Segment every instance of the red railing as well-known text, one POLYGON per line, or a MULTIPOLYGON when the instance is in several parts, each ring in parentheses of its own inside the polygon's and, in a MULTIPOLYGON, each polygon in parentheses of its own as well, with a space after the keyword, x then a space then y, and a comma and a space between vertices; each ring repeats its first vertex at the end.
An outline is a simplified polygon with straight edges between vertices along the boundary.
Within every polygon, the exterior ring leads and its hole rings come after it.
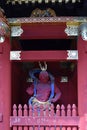
POLYGON ((36 129, 41 130, 49 130, 47 129, 52 130, 78 130, 79 122, 79 116, 77 116, 77 109, 75 104, 72 105, 72 107, 69 103, 67 107, 66 110, 64 105, 58 105, 56 106, 56 110, 54 110, 54 106, 52 104, 50 108, 46 107, 44 109, 41 105, 39 110, 38 108, 37 110, 37 107, 32 108, 32 106, 29 106, 29 107, 25 104, 23 108, 22 105, 19 104, 18 109, 17 107, 14 103, 13 108, 13 116, 10 117, 10 128, 11 126, 13 130, 38 130, 36 129))

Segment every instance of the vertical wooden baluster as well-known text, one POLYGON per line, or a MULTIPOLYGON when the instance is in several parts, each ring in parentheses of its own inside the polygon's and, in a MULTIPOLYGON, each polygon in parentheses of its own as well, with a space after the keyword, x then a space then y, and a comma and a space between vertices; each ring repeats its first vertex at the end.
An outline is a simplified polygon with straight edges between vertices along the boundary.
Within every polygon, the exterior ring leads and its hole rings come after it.
MULTIPOLYGON (((22 106, 23 105, 19 104, 18 109, 18 116, 22 116, 22 106)), ((22 130, 22 126, 20 126, 19 125, 18 130, 22 130)))
MULTIPOLYGON (((72 105, 68 104, 67 109, 67 115, 68 117, 71 116, 71 106, 72 105)), ((71 130, 71 127, 67 127, 67 130, 71 130)))
MULTIPOLYGON (((33 109, 32 105, 29 105, 29 117, 32 117, 33 119, 33 109)), ((29 130, 33 130, 33 127, 31 126, 29 126, 29 130)))
POLYGON ((40 111, 38 107, 37 109, 37 106, 34 106, 33 109, 33 116, 39 116, 40 115, 40 111))
POLYGON ((52 116, 53 118, 54 114, 54 106, 55 105, 51 104, 50 111, 50 116, 52 116))
POLYGON ((46 130, 50 130, 50 126, 46 126, 45 129, 46 130))
POLYGON ((65 116, 65 107, 62 103, 61 108, 61 116, 65 116))
MULTIPOLYGON (((72 106, 72 116, 77 116, 77 114, 76 105, 74 103, 72 106)), ((77 130, 78 128, 77 127, 73 127, 72 130, 77 130)))
MULTIPOLYGON (((54 110, 54 106, 55 105, 51 104, 50 116, 51 116, 53 120, 55 115, 54 110)), ((52 126, 51 125, 50 130, 55 130, 55 127, 57 126, 52 126)))
POLYGON ((77 116, 76 105, 74 103, 72 106, 72 116, 77 116))
MULTIPOLYGON (((13 106, 13 116, 17 117, 17 107, 15 103, 13 106)), ((17 130, 17 126, 13 126, 13 130, 17 130)))
MULTIPOLYGON (((42 105, 40 107, 40 117, 43 118, 44 117, 46 108, 42 105)), ((45 128, 45 126, 40 126, 40 130, 44 130, 45 128)))
POLYGON ((48 106, 47 105, 44 112, 44 116, 48 116, 47 117, 50 115, 50 107, 48 106))
MULTIPOLYGON (((62 103, 61 108, 61 116, 65 116, 65 107, 62 103)), ((64 127, 60 126, 62 130, 66 130, 66 127, 62 126, 64 127)))
POLYGON ((60 116, 60 105, 58 104, 56 108, 56 116, 60 116))
POLYGON ((29 116, 31 116, 32 118, 33 114, 33 110, 32 105, 29 105, 29 116))
MULTIPOLYGON (((26 116, 27 118, 28 114, 28 108, 26 104, 24 106, 24 116, 26 116)), ((24 126, 24 130, 28 130, 28 126, 24 126)))
POLYGON ((40 116, 43 117, 44 115, 45 109, 42 104, 40 107, 40 116))
MULTIPOLYGON (((40 117, 43 118, 44 117, 44 113, 45 109, 43 105, 41 105, 40 108, 40 117)), ((40 130, 44 130, 45 127, 44 126, 40 126, 40 130)))
MULTIPOLYGON (((50 107, 48 105, 45 107, 44 116, 47 116, 45 117, 49 118, 50 111, 50 107)), ((49 126, 45 126, 45 130, 50 130, 50 127, 49 126)))
POLYGON ((50 126, 50 130, 55 130, 55 126, 50 126))
POLYGON ((58 126, 56 126, 56 130, 60 130, 60 127, 58 126))
MULTIPOLYGON (((33 109, 33 117, 36 117, 40 115, 40 110, 41 109, 37 108, 37 106, 34 106, 33 109)), ((33 130, 38 130, 39 128, 39 126, 32 126, 33 130)))
POLYGON ((67 127, 67 130, 72 130, 72 127, 67 127))
POLYGON ((24 106, 24 116, 28 116, 28 108, 26 104, 24 106))
POLYGON ((66 130, 66 127, 62 126, 61 125, 61 130, 66 130))
POLYGON ((68 104, 67 109, 67 116, 71 116, 71 106, 72 105, 68 104))
MULTIPOLYGON (((59 116, 60 116, 60 106, 61 105, 57 104, 56 109, 56 117, 59 116)), ((60 130, 60 126, 59 128, 57 125, 56 130, 60 130)))
POLYGON ((73 127, 72 130, 78 130, 78 128, 77 127, 73 127))
MULTIPOLYGON (((54 105, 52 103, 51 105, 50 109, 51 107, 50 111, 50 115, 52 118, 53 120, 54 118, 54 105)), ((51 125, 50 130, 54 130, 54 126, 52 126, 51 125)))
MULTIPOLYGON (((50 111, 51 108, 47 105, 45 110, 44 115, 45 116, 49 119, 50 111)), ((50 126, 46 126, 45 129, 46 130, 50 130, 50 126)))

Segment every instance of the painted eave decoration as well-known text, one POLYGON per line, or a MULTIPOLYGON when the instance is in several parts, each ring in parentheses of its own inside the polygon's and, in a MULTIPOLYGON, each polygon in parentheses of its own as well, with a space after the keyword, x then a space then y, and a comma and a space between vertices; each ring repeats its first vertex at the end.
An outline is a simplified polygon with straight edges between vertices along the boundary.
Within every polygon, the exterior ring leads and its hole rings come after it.
POLYGON ((24 4, 33 3, 31 4, 37 3, 35 2, 42 3, 43 2, 47 4, 47 3, 52 2, 52 3, 56 3, 56 2, 61 4, 64 3, 66 4, 70 2, 72 3, 81 2, 81 0, 7 0, 7 4, 11 3, 14 4, 18 3, 19 4, 26 3, 24 4))

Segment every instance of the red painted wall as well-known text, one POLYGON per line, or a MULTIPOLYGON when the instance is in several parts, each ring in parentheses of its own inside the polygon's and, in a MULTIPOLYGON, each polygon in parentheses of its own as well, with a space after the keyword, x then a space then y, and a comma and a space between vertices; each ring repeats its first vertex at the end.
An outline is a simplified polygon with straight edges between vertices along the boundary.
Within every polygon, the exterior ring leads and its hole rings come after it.
POLYGON ((70 105, 75 104, 76 104, 77 108, 78 106, 77 92, 77 71, 75 67, 75 71, 71 74, 71 77, 69 74, 68 79, 69 81, 66 83, 60 83, 62 82, 59 83, 60 89, 62 93, 59 103, 62 104, 64 104, 66 107, 68 104, 72 104, 70 105))
POLYGON ((12 99, 12 107, 13 105, 13 104, 17 104, 17 105, 22 103, 22 100, 21 102, 22 99, 21 100, 22 97, 23 96, 22 93, 23 95, 22 90, 23 85, 22 84, 24 75, 22 71, 22 64, 18 62, 12 62, 11 65, 11 83, 12 89, 11 93, 12 99))

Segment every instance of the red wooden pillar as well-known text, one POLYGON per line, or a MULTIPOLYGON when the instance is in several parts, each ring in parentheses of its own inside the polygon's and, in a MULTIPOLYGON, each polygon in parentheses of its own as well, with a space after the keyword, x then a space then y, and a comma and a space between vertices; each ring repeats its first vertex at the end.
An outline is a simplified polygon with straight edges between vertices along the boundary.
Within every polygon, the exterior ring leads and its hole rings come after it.
POLYGON ((80 36, 78 39, 78 57, 79 55, 78 64, 78 108, 79 114, 81 118, 80 119, 80 130, 87 130, 87 121, 86 117, 87 113, 87 41, 82 40, 82 39, 80 36))
POLYGON ((10 61, 10 40, 7 38, 3 44, 2 42, 2 53, 0 55, 0 113, 2 114, 3 118, 0 123, 0 130, 9 130, 10 128, 10 117, 11 101, 11 75, 10 68, 11 70, 10 61))
POLYGON ((2 88, 3 90, 1 83, 2 72, 1 74, 2 68, 1 70, 2 64, 1 60, 2 58, 2 43, 0 46, 0 130, 2 127, 2 119, 3 121, 2 117, 2 113, 3 107, 2 109, 3 103, 3 93, 2 95, 3 91, 2 88))

